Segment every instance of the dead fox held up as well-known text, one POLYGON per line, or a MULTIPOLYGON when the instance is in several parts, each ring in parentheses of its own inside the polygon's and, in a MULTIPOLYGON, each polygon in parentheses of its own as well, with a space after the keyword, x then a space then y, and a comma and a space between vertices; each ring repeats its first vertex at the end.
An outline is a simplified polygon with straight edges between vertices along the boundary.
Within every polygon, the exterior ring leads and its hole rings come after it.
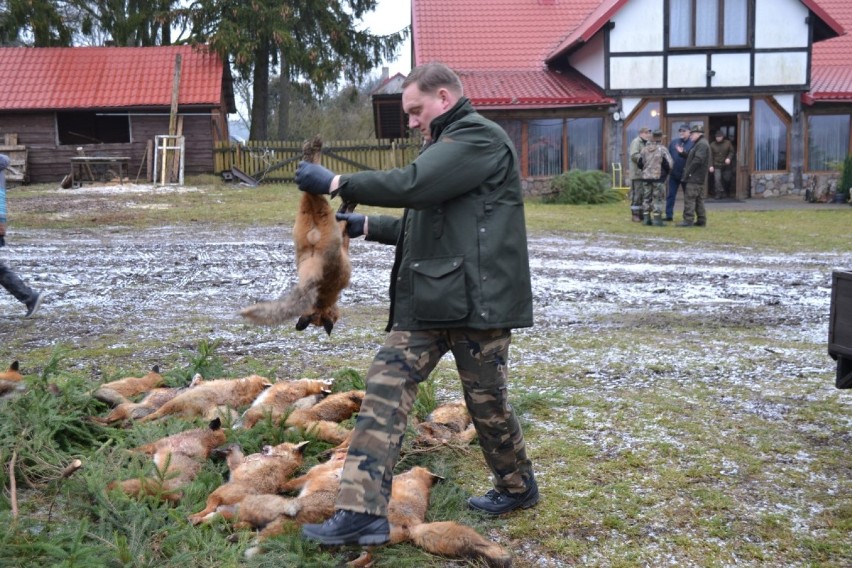
MULTIPOLYGON (((345 230, 345 222, 338 222, 335 218, 335 213, 326 197, 303 192, 293 229, 298 277, 298 283, 277 300, 257 303, 242 310, 240 314, 256 324, 265 325, 278 325, 297 316, 296 330, 304 330, 309 325, 321 326, 329 335, 339 317, 337 304, 341 291, 350 284, 351 266, 348 249, 350 240, 345 230)), ((322 144, 319 136, 303 144, 303 160, 319 162, 322 144)), ((352 211, 355 204, 343 203, 340 211, 352 211)))

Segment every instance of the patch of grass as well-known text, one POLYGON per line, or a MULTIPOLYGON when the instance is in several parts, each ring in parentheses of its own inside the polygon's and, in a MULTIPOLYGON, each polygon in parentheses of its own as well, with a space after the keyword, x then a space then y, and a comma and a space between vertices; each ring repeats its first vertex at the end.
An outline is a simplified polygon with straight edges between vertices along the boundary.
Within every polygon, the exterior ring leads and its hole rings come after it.
MULTIPOLYGON (((466 508, 466 498, 492 488, 479 446, 405 454, 399 469, 422 464, 446 479, 433 489, 428 519, 462 521, 514 551, 516 567, 575 565, 607 567, 660 566, 852 566, 852 496, 848 488, 849 399, 846 392, 835 392, 824 344, 773 336, 776 323, 762 306, 752 306, 738 319, 638 309, 570 326, 521 330, 513 335, 510 401, 520 417, 543 498, 537 507, 496 519, 478 517, 466 508)), ((223 353, 215 340, 187 338, 177 329, 172 336, 115 347, 113 337, 92 338, 84 348, 22 344, 12 333, 2 338, 7 353, 20 353, 27 366, 27 394, 0 400, 0 481, 6 489, 0 496, 0 566, 338 566, 358 555, 359 548, 325 549, 302 540, 296 526, 265 544, 266 553, 248 561, 242 557, 253 536, 224 522, 194 528, 185 519, 228 474, 222 460, 209 459, 179 506, 167 507, 152 499, 132 500, 104 489, 110 481, 151 473, 150 462, 126 451, 130 448, 202 423, 175 419, 125 429, 100 427, 86 418, 106 410, 88 395, 94 384, 127 375, 137 375, 159 362, 171 384, 180 384, 195 374, 236 377, 254 373, 277 378, 335 378, 335 390, 360 388, 375 351, 345 349, 353 339, 379 346, 385 317, 368 306, 352 306, 335 329, 335 341, 314 352, 276 349, 223 353), (11 519, 9 461, 14 450, 20 515, 11 519), (60 477, 64 466, 78 457, 85 467, 69 479, 60 477), (141 354, 162 353, 157 344, 186 346, 151 362, 141 354)), ((630 239, 642 246, 677 248, 710 245, 742 250, 818 252, 848 249, 848 212, 818 209, 765 212, 714 212, 707 231, 683 231, 630 224, 625 202, 591 207, 528 203, 527 216, 532 235, 550 234, 585 242, 630 239)), ((19 188, 10 193, 10 207, 19 228, 103 228, 111 220, 139 227, 194 223, 289 226, 299 194, 291 184, 247 188, 215 185, 201 194, 127 196, 140 206, 114 216, 86 213, 57 220, 35 207, 15 207, 55 197, 43 188, 19 188)), ((446 358, 420 388, 413 415, 423 417, 436 405, 461 395, 453 360, 446 358)), ((406 544, 376 549, 376 566, 476 566, 474 562, 441 560, 406 544)), ((264 445, 302 437, 267 421, 249 433, 228 429, 228 441, 240 443, 249 454, 264 445)), ((316 441, 308 445, 304 469, 319 461, 329 444, 316 441)), ((267 338, 263 331, 245 326, 245 343, 267 338)), ((305 341, 328 341, 322 333, 305 337, 305 341)))

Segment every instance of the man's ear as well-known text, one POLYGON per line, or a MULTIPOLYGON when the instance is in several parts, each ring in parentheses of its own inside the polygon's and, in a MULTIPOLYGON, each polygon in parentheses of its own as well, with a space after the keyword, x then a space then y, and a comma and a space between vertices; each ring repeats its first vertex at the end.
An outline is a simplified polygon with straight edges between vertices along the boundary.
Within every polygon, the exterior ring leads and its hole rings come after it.
POLYGON ((452 99, 451 94, 447 88, 439 88, 438 94, 441 99, 444 111, 448 110, 452 105, 452 99))

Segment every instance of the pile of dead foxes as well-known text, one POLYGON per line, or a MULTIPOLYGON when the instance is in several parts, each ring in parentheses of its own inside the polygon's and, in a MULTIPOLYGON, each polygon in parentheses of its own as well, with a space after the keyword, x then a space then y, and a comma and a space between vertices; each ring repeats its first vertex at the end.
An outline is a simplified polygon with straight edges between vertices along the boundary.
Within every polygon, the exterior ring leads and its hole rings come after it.
MULTIPOLYGON (((245 552, 248 557, 263 551, 263 540, 286 531, 292 524, 319 523, 331 517, 351 432, 340 424, 358 412, 365 391, 331 392, 332 381, 301 379, 274 382, 257 375, 236 379, 205 380, 198 374, 187 387, 167 388, 157 366, 143 377, 129 377, 102 385, 91 394, 112 408, 106 416, 91 418, 100 424, 122 426, 179 416, 186 419, 206 418, 208 426, 178 433, 132 449, 152 457, 156 470, 150 477, 114 481, 109 487, 134 497, 151 495, 177 504, 185 487, 193 481, 205 463, 213 454, 226 457, 230 478, 208 496, 205 507, 187 518, 193 524, 205 523, 219 516, 239 527, 258 531, 253 545, 245 552), (251 429, 262 420, 270 419, 277 425, 310 433, 315 438, 336 445, 322 455, 327 459, 303 472, 303 449, 308 442, 264 446, 261 452, 245 456, 239 444, 228 444, 222 420, 236 428, 251 429), (234 410, 248 408, 240 414, 234 410)), ((425 522, 431 486, 441 478, 422 467, 414 467, 394 477, 388 515, 391 528, 390 543, 410 542, 429 552, 451 558, 476 558, 492 566, 511 566, 511 556, 506 549, 482 537, 472 528, 453 522, 425 522)), ((437 407, 425 422, 418 424, 414 447, 470 443, 476 435, 462 400, 437 407)), ((15 363, 0 379, 0 388, 17 388, 21 378, 15 363)))

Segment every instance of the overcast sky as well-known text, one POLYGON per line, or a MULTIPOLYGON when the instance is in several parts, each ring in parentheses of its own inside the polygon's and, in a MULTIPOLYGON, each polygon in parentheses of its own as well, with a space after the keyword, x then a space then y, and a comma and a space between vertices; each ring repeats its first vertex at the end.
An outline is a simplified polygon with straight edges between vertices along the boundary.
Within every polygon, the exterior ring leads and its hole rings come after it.
MULTIPOLYGON (((406 0, 378 0, 376 10, 366 15, 363 21, 373 34, 382 35, 395 32, 411 24, 410 1, 406 0)), ((399 72, 406 75, 410 70, 411 50, 411 42, 410 37, 398 51, 398 55, 395 61, 386 64, 389 68, 390 77, 399 72)))

